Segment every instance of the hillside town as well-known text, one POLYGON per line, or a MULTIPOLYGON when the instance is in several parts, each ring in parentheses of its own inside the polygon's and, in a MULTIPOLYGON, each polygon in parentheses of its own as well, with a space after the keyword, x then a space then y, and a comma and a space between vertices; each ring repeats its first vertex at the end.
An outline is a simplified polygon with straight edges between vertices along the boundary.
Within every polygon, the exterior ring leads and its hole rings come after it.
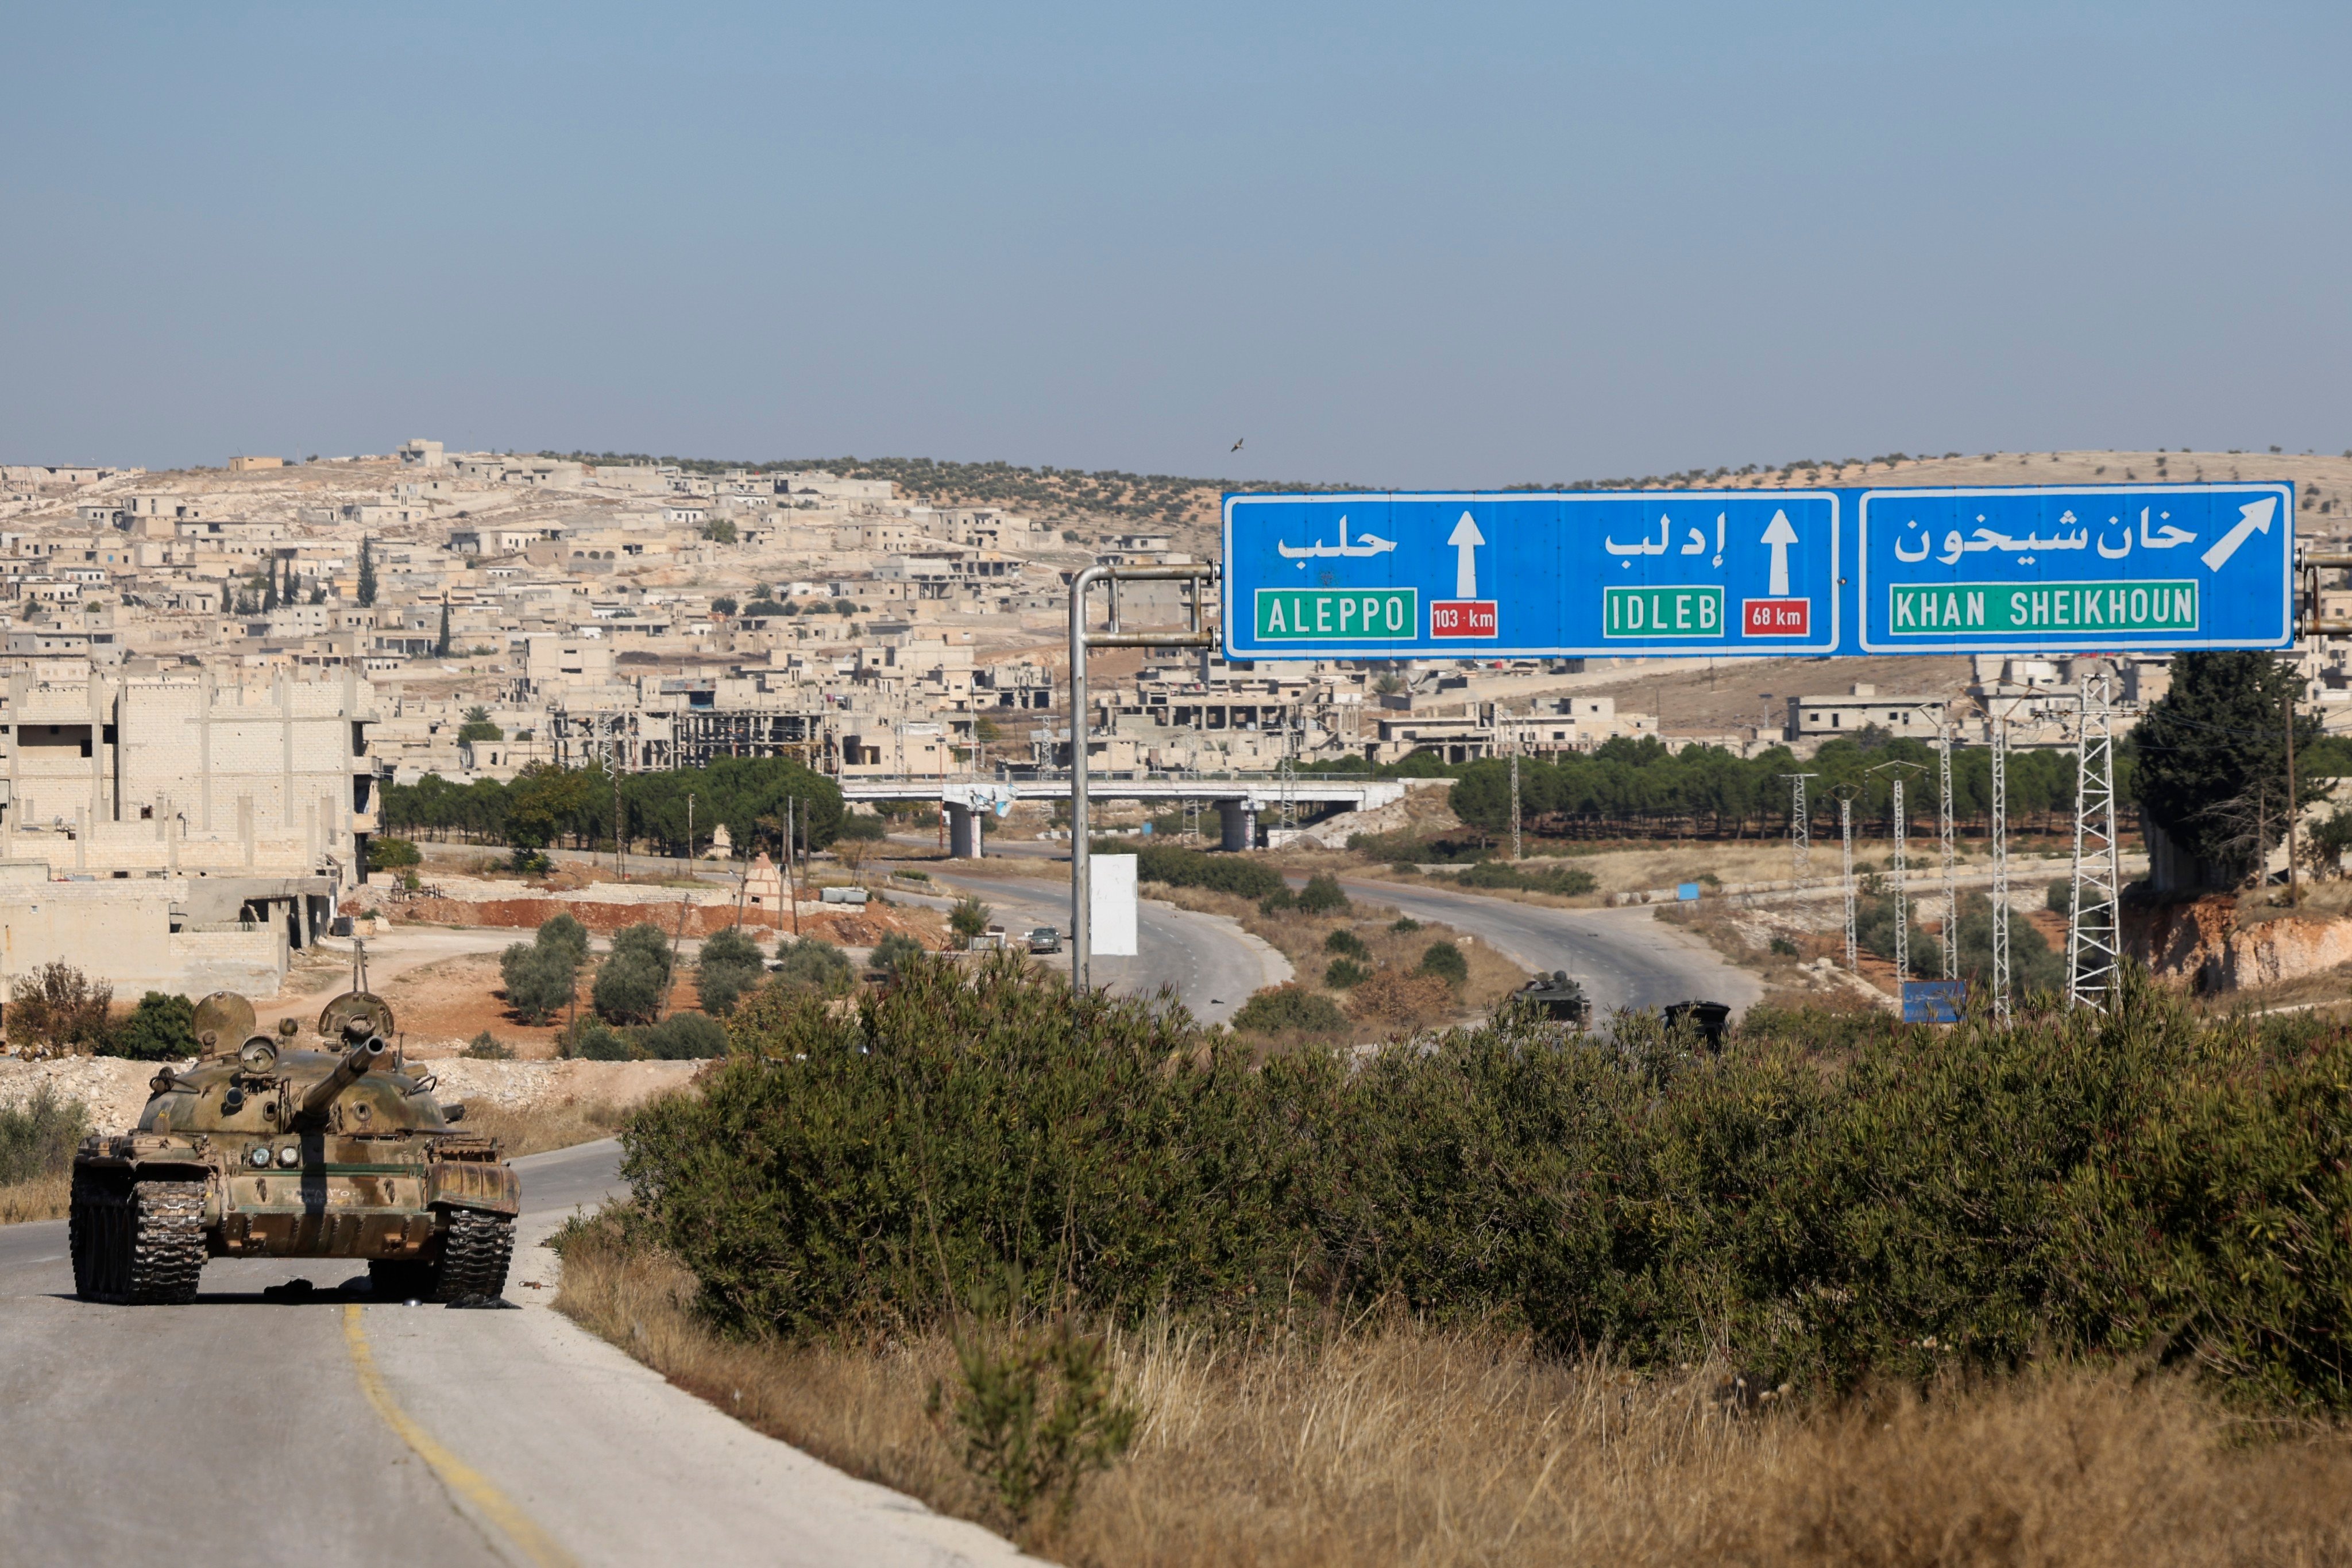
MULTIPOLYGON (((897 480, 850 472, 462 452, 417 437, 385 454, 305 459, 242 456, 204 470, 13 466, 0 471, 0 631, 5 633, 5 807, 0 824, 11 921, 43 950, 87 952, 98 931, 132 930, 114 963, 126 984, 273 985, 285 960, 364 878, 383 786, 509 781, 538 765, 658 773, 732 758, 785 758, 841 782, 932 786, 1061 777, 1072 755, 1066 625, 1070 581, 1090 565, 1179 565, 1216 556, 1214 491, 1162 480, 1157 523, 1073 503, 1034 514, 905 493, 897 480)), ((2011 746, 2070 746, 2079 681, 2109 679, 2119 733, 2166 686, 2161 658, 1900 658, 1829 668, 1806 659, 1319 660, 1235 662, 1193 649, 1097 655, 1083 726, 1090 770, 1102 777, 1178 781, 1375 772, 1421 756, 1449 766, 1494 756, 1590 753, 1617 740, 1799 755, 1863 732, 1980 746, 2000 722, 2011 746)), ((1835 482, 1951 483, 1967 460, 1897 458, 1666 478, 1736 488, 1835 482)), ((2352 715, 2341 641, 2311 639, 2301 651, 2309 702, 2335 730, 2352 715)), ((2334 459, 2273 458, 2303 485, 2303 531, 2337 523, 2334 459)), ((1178 625, 1183 585, 1156 582, 1126 591, 1129 627, 1178 625)), ((2050 479, 2110 474, 2083 455, 2052 456, 2050 479)), ((2342 620, 2352 594, 2328 589, 2317 610, 2342 620)))

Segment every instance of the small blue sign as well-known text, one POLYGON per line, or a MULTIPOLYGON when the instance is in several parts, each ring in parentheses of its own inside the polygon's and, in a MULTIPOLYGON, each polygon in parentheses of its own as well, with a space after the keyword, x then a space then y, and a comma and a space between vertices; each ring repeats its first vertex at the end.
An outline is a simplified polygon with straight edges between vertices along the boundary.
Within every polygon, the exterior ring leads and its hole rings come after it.
POLYGON ((1702 893, 1701 884, 1694 882, 1677 884, 1676 897, 1679 901, 1695 901, 1700 900, 1702 893))
POLYGON ((1224 500, 1223 636, 1232 658, 1411 658, 1832 653, 1840 647, 1841 499, 1830 491, 1654 492, 1230 495, 1224 500))
POLYGON ((1935 980, 1931 981, 1905 981, 1902 985, 1903 1020, 1907 1023, 1955 1024, 1959 1021, 1966 1003, 1967 983, 1959 980, 1935 980))
POLYGON ((2294 641, 2294 494, 2285 483, 2026 489, 1937 489, 1870 490, 1858 499, 1860 652, 1881 653, 2288 647, 2294 641))

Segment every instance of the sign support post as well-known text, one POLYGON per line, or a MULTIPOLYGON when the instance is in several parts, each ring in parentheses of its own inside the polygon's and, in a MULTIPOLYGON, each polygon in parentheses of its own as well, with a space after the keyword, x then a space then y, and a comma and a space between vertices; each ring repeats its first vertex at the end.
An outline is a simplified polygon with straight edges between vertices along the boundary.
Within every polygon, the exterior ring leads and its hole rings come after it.
POLYGON ((1219 568, 1211 563, 1143 567, 1091 567, 1080 572, 1071 584, 1068 605, 1071 712, 1070 821, 1071 825, 1072 984, 1081 1004, 1090 989, 1091 947, 1087 776, 1090 721, 1087 710, 1087 655, 1092 647, 1214 647, 1218 635, 1204 624, 1203 613, 1208 588, 1218 577, 1219 568), (1184 628, 1129 633, 1119 626, 1117 584, 1136 581, 1181 581, 1192 584, 1187 605, 1188 624, 1184 628), (1109 584, 1109 621, 1106 632, 1093 632, 1087 626, 1087 594, 1098 584, 1109 584))

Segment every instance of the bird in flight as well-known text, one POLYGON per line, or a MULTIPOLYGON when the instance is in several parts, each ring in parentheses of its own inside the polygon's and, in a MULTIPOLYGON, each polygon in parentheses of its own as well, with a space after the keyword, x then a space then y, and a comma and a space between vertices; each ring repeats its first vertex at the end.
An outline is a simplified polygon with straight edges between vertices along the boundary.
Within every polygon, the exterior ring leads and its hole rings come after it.
POLYGON ((1237 438, 1229 450, 1234 452, 1237 452, 1243 448, 1244 438, 1237 438))

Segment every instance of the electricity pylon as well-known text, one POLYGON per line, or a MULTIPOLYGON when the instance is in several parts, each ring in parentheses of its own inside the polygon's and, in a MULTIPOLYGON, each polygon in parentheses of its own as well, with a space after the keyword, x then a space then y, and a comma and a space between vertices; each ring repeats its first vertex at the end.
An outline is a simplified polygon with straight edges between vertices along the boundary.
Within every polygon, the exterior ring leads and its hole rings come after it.
POLYGON ((1778 776, 1791 782, 1792 798, 1790 824, 1794 879, 1801 882, 1808 876, 1810 863, 1810 826, 1806 793, 1806 780, 1819 775, 1815 773, 1790 773, 1778 776))
POLYGON ((1993 868, 1991 900, 1993 910, 1992 951, 1993 1006, 1997 1024, 2005 1026, 2010 1021, 2011 973, 2010 939, 2009 874, 2007 846, 2006 780, 2008 742, 2005 715, 1992 720, 1990 818, 1993 868))
POLYGON ((2105 1008, 2115 999, 2120 948, 2120 868, 2115 820, 2111 690, 2107 676, 2084 676, 2078 689, 2077 753, 2078 773, 2069 926, 2069 1008, 2084 1005, 2105 1008))

